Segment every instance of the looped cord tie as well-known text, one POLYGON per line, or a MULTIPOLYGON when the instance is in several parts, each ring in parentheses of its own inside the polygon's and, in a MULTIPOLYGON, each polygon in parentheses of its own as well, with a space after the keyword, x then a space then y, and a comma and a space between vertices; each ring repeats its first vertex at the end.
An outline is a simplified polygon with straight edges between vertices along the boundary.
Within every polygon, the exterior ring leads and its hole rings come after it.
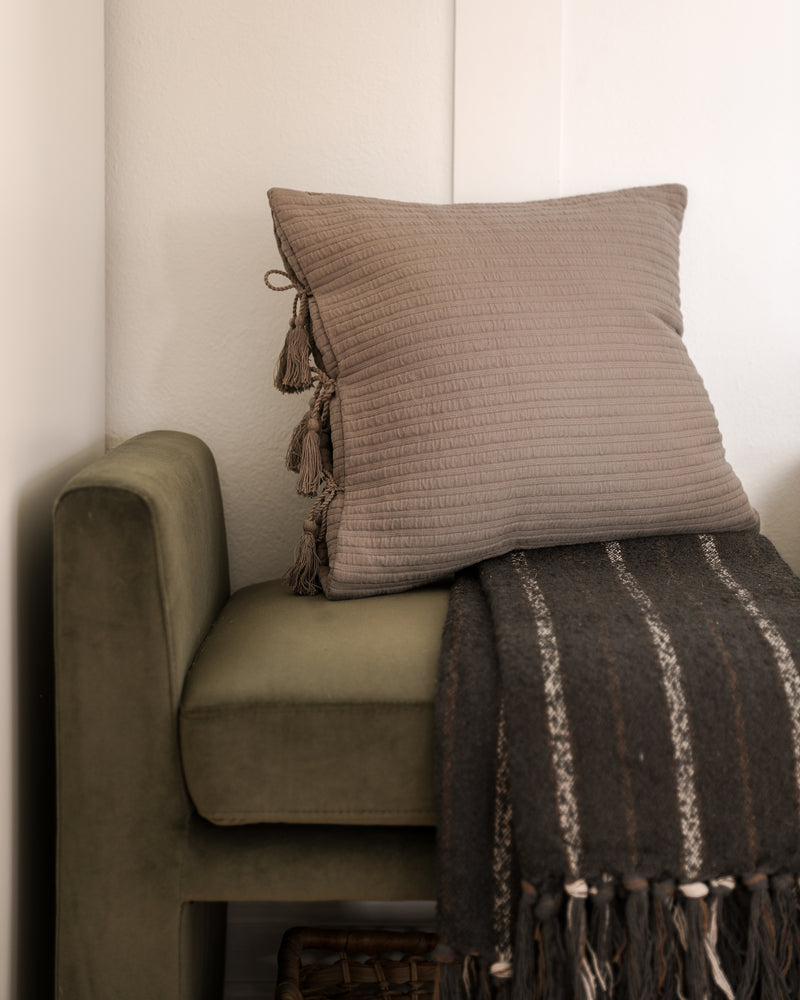
POLYGON ((709 887, 703 882, 688 882, 686 883, 681 883, 678 888, 685 897, 693 899, 698 899, 703 898, 709 894, 709 887))
POLYGON ((271 291, 281 292, 294 290, 299 295, 304 295, 308 297, 311 293, 295 282, 287 272, 279 269, 269 269, 264 276, 264 283, 271 291), (289 284, 281 285, 273 284, 270 279, 270 275, 277 275, 286 279, 289 284))

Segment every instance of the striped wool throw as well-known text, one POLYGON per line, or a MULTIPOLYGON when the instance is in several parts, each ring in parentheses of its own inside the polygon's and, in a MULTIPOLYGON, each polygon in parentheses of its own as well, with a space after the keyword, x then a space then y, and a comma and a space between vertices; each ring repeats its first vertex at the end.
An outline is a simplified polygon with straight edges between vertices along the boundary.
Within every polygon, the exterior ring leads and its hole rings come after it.
POLYGON ((437 697, 440 958, 442 995, 477 1000, 500 992, 518 1000, 633 998, 775 1000, 800 997, 800 921, 797 877, 800 872, 800 581, 756 531, 648 538, 511 553, 462 572, 453 587, 440 660, 437 697))

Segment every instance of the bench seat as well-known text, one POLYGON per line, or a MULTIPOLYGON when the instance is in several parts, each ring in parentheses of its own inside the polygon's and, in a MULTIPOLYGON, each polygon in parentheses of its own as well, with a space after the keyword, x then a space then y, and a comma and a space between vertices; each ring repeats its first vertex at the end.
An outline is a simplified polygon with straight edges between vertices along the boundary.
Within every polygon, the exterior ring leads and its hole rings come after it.
POLYGON ((200 815, 215 824, 280 823, 314 823, 376 825, 434 825, 433 709, 436 667, 449 590, 444 584, 400 594, 334 603, 322 597, 297 598, 279 580, 243 588, 229 599, 189 670, 180 705, 180 739, 184 773, 191 798, 200 815))

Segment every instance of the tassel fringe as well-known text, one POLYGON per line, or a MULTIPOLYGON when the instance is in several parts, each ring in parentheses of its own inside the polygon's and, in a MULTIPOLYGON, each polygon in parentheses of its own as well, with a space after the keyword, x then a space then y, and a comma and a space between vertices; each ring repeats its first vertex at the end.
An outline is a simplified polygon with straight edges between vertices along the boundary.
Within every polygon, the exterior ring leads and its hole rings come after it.
POLYGON ((306 432, 303 439, 298 467, 297 493, 310 497, 316 494, 323 478, 323 472, 319 433, 321 425, 317 417, 311 414, 306 424, 306 432))
POLYGON ((283 579, 297 595, 310 596, 321 590, 320 573, 323 561, 327 561, 326 536, 328 509, 337 491, 333 477, 330 450, 330 403, 337 385, 324 371, 312 365, 313 345, 309 299, 312 293, 301 285, 288 272, 272 269, 264 275, 265 284, 273 291, 296 291, 289 330, 275 369, 274 381, 277 388, 284 393, 292 393, 314 388, 310 409, 293 432, 285 459, 287 468, 298 475, 296 491, 303 496, 319 496, 305 523, 293 566, 283 579), (274 274, 286 280, 286 284, 276 284, 271 280, 274 274))
POLYGON ((677 886, 672 880, 650 881, 634 875, 618 881, 607 875, 590 884, 582 880, 569 880, 560 887, 534 885, 524 880, 516 920, 514 953, 511 962, 486 961, 472 954, 465 960, 442 958, 439 997, 449 1000, 585 1000, 788 1000, 797 999, 800 986, 800 915, 797 878, 790 874, 755 873, 738 880, 727 878, 682 883, 677 886), (445 968, 452 960, 453 969, 445 977, 445 968))
POLYGON ((320 564, 317 552, 317 522, 310 516, 304 523, 303 531, 296 555, 295 563, 286 575, 286 582, 295 593, 302 596, 312 596, 320 590, 318 579, 319 575, 320 564))
POLYGON ((310 315, 308 302, 311 292, 301 286, 285 271, 270 269, 264 276, 265 285, 274 291, 295 291, 295 295, 289 329, 275 369, 274 386, 283 393, 293 393, 307 390, 314 384, 311 364, 312 344, 310 315), (279 275, 288 281, 286 285, 275 285, 271 280, 271 275, 279 275))
POLYGON ((293 592, 301 596, 312 596, 321 590, 320 573, 322 562, 320 551, 325 552, 325 543, 328 509, 338 490, 332 476, 324 470, 322 476, 324 483, 322 492, 303 525, 303 533, 296 553, 295 562, 283 579, 293 592))
POLYGON ((293 432, 288 449, 286 454, 285 463, 288 470, 295 473, 299 473, 301 460, 303 451, 304 440, 308 429, 308 423, 312 414, 309 410, 304 416, 293 432))

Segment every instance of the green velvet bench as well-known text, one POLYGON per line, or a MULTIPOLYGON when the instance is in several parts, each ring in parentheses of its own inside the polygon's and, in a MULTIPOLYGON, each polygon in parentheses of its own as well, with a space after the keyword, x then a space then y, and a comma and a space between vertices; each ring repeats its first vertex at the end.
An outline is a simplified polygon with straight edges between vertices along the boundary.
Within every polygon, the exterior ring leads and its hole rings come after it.
POLYGON ((347 602, 297 598, 276 581, 230 593, 225 525, 216 468, 208 447, 191 435, 159 430, 131 439, 69 481, 55 507, 55 575, 58 797, 56 995, 64 1000, 191 1000, 222 996, 226 901, 308 901, 328 899, 427 899, 435 897, 433 735, 435 668, 448 598, 447 586, 347 602))

